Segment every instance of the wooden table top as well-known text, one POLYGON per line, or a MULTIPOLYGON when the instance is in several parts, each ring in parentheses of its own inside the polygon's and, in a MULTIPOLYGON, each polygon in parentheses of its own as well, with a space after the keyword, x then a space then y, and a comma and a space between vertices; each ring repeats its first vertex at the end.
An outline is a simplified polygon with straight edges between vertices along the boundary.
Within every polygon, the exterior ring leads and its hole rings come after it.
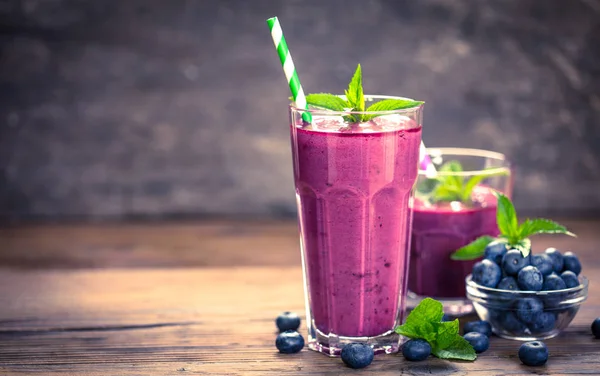
MULTIPOLYGON (((422 362, 408 362, 400 355, 378 355, 372 365, 362 370, 350 370, 337 358, 330 358, 306 349, 294 355, 280 355, 275 348, 275 317, 285 309, 304 314, 304 304, 297 229, 294 222, 274 223, 212 222, 138 225, 116 224, 10 227, 0 228, 0 374, 87 375, 349 375, 360 373, 373 375, 432 374, 600 374, 600 340, 593 340, 589 325, 600 313, 600 258, 594 256, 600 242, 600 221, 562 221, 580 237, 536 237, 533 248, 538 251, 550 245, 576 251, 582 260, 585 274, 590 280, 589 297, 568 329, 558 337, 547 341, 551 357, 545 367, 531 368, 522 365, 517 356, 519 342, 492 337, 490 349, 473 362, 446 361, 432 357, 422 362)), ((306 337, 304 322, 301 333, 306 337)))

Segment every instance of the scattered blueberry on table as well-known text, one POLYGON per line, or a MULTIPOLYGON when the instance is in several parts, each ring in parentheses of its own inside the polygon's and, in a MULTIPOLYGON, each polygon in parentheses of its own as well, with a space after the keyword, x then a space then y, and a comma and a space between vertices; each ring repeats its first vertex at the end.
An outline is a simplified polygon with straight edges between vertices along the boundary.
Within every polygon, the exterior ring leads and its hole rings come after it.
POLYGON ((484 334, 477 332, 469 332, 462 337, 469 342, 475 351, 477 353, 481 353, 486 351, 489 347, 489 337, 484 334))
POLYGON ((549 354, 547 347, 544 342, 538 341, 530 341, 522 344, 519 349, 518 354, 519 358, 524 365, 531 366, 539 366, 543 365, 547 362, 549 354))
POLYGON ((302 335, 297 332, 292 330, 288 330, 281 333, 277 336, 276 341, 276 346, 280 353, 289 354, 296 353, 303 349, 305 343, 302 335))
POLYGON ((479 321, 473 321, 465 323, 463 330, 464 334, 466 334, 472 332, 476 332, 480 333, 489 337, 492 335, 492 328, 489 322, 481 320, 479 321))
POLYGON ((356 369, 367 367, 373 360, 374 356, 374 352, 372 347, 367 344, 359 343, 351 343, 346 345, 342 348, 341 357, 342 360, 348 367, 356 369))
POLYGON ((593 322, 591 326, 592 334, 596 337, 594 338, 600 339, 600 316, 593 321, 593 322))
POLYGON ((427 359, 431 353, 431 346, 426 340, 422 339, 412 339, 403 344, 402 353, 405 358, 410 361, 421 361, 427 359))
POLYGON ((293 330, 293 331, 297 330, 300 326, 300 318, 297 314, 292 312, 286 311, 279 315, 276 319, 276 324, 279 331, 282 332, 289 330, 293 330))

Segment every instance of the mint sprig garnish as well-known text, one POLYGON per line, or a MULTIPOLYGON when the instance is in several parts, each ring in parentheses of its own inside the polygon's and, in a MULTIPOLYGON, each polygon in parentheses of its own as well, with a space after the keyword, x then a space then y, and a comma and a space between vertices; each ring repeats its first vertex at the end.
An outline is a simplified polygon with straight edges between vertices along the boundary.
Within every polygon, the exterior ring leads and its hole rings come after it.
POLYGON ((444 315, 442 303, 430 298, 425 298, 411 311, 403 325, 401 325, 395 328, 396 333, 412 339, 424 339, 429 343, 432 349, 432 354, 438 358, 449 359, 467 360, 471 361, 476 359, 476 354, 473 348, 464 338, 459 335, 459 322, 457 318, 453 321, 445 322, 441 321, 444 315))
POLYGON ((317 93, 315 94, 310 94, 306 97, 309 104, 313 106, 327 109, 335 111, 344 111, 348 109, 350 105, 343 99, 341 97, 325 93, 317 93))
POLYGON ((496 219, 500 234, 497 238, 486 236, 482 236, 469 244, 459 249, 451 255, 451 259, 456 260, 472 260, 483 256, 486 246, 493 242, 501 242, 506 244, 510 249, 518 249, 524 257, 528 256, 531 250, 531 245, 530 236, 538 234, 563 234, 575 237, 576 235, 571 232, 564 226, 556 222, 546 219, 527 219, 519 225, 517 214, 513 204, 510 199, 501 193, 495 191, 494 193, 497 198, 497 204, 496 219))
POLYGON ((439 175, 422 181, 417 188, 417 195, 425 198, 434 203, 441 202, 449 202, 458 201, 464 203, 470 203, 473 189, 485 179, 494 176, 505 175, 509 173, 507 169, 498 171, 498 167, 487 170, 483 170, 480 174, 468 177, 452 173, 459 173, 463 172, 463 168, 460 162, 452 160, 441 165, 438 169, 439 175))
MULTIPOLYGON (((357 68, 345 92, 345 99, 333 94, 325 93, 307 94, 306 99, 308 104, 314 107, 341 112, 345 111, 350 112, 376 112, 391 111, 416 107, 424 103, 421 101, 393 99, 386 99, 375 103, 365 109, 365 101, 362 80, 362 73, 360 63, 357 68)), ((351 123, 365 122, 383 114, 349 114, 344 116, 344 120, 351 123)))

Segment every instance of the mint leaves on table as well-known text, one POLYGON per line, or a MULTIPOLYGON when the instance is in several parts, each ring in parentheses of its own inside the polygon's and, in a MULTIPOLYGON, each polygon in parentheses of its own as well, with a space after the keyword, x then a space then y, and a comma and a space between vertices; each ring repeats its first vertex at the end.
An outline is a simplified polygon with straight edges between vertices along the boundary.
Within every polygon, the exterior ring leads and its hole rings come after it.
POLYGON ((524 257, 529 255, 531 248, 531 243, 529 236, 537 234, 563 234, 575 237, 576 235, 570 232, 563 226, 553 221, 546 219, 527 219, 519 224, 515 208, 509 198, 498 192, 494 192, 497 198, 497 214, 496 219, 500 234, 497 238, 486 236, 481 237, 469 244, 461 248, 451 255, 451 259, 456 260, 471 260, 476 259, 482 256, 487 245, 493 242, 501 242, 513 249, 518 249, 524 257))
POLYGON ((460 162, 452 160, 445 163, 438 168, 439 175, 422 181, 417 188, 417 194, 426 198, 433 203, 458 201, 465 203, 470 202, 473 189, 485 179, 494 176, 504 175, 508 174, 508 170, 503 170, 496 168, 490 169, 489 171, 483 170, 480 174, 472 176, 468 178, 457 174, 463 172, 463 168, 460 162))
POLYGON ((430 345, 434 356, 445 359, 475 360, 477 356, 472 346, 464 338, 459 335, 459 322, 457 318, 453 321, 445 322, 441 321, 444 315, 442 303, 430 298, 425 298, 409 314, 404 324, 395 328, 396 333, 412 339, 425 339, 430 345))
MULTIPOLYGON (((375 103, 367 108, 365 108, 365 101, 362 82, 362 77, 361 66, 359 64, 345 92, 345 99, 337 95, 325 93, 308 94, 306 97, 307 103, 312 106, 329 110, 343 112, 372 112, 391 111, 416 107, 425 102, 406 99, 386 99, 375 103)), ((344 116, 344 120, 350 123, 366 122, 382 114, 348 114, 344 116)))

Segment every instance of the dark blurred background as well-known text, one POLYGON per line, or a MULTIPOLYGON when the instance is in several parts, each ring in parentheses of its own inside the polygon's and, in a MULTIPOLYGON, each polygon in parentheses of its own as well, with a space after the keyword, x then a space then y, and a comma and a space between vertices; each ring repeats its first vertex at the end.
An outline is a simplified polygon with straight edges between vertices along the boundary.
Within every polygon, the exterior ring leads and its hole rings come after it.
POLYGON ((305 90, 342 92, 358 62, 362 64, 366 92, 404 95, 427 101, 423 138, 428 146, 458 146, 490 149, 508 154, 518 165, 514 200, 521 211, 566 216, 600 215, 600 0, 334 0, 330 1, 186 0, 0 0, 0 221, 39 219, 109 219, 200 216, 294 217, 295 206, 286 108, 288 89, 265 22, 268 17, 279 16, 305 90))

